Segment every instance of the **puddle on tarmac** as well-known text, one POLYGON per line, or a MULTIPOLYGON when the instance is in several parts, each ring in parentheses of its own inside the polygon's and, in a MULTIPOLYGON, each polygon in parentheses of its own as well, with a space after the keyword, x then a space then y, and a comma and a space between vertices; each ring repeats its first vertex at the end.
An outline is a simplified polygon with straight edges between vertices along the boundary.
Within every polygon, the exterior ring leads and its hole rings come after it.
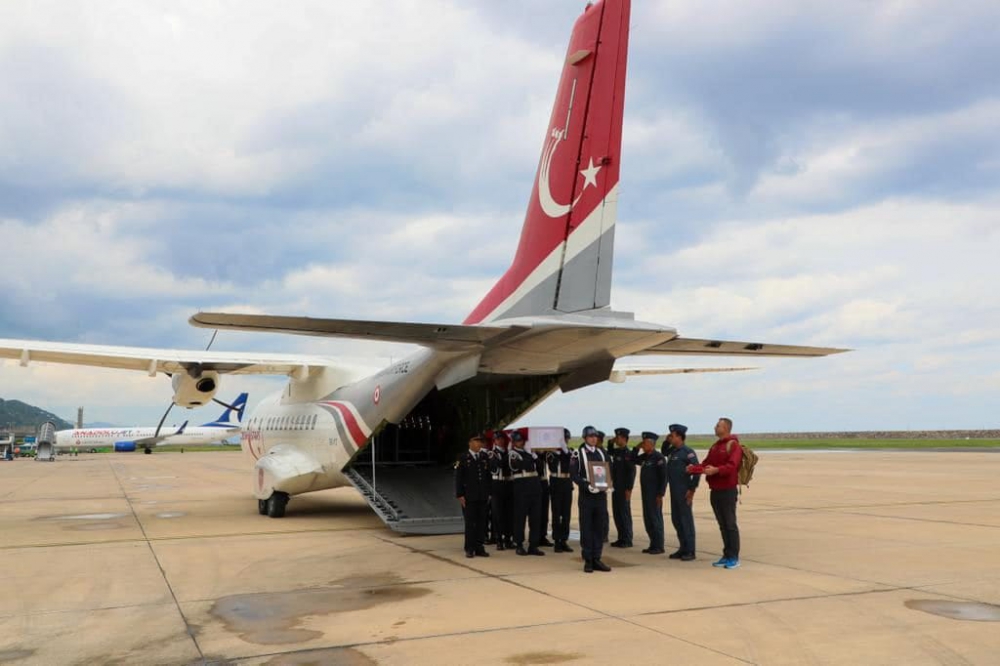
POLYGON ((34 655, 35 651, 34 649, 7 649, 5 650, 0 650, 0 663, 7 663, 22 659, 26 659, 34 655))
POLYGON ((174 511, 168 511, 164 512, 160 512, 155 514, 156 518, 169 519, 181 517, 186 515, 186 512, 174 511))
POLYGON ((209 612, 224 623, 229 631, 239 634, 244 641, 267 645, 303 642, 322 636, 322 632, 300 628, 307 617, 370 609, 376 606, 419 598, 430 593, 431 589, 405 584, 397 574, 389 573, 381 575, 362 576, 338 580, 333 586, 284 592, 240 594, 217 599, 209 612))
POLYGON ((328 648, 277 655, 262 664, 262 666, 324 666, 330 664, 335 664, 339 666, 376 666, 378 662, 362 652, 351 648, 328 648))
POLYGON ((1000 622, 1000 606, 985 603, 973 602, 962 602, 939 600, 909 600, 904 603, 907 608, 957 620, 1000 622))
POLYGON ((582 659, 584 655, 576 653, 570 653, 550 651, 539 651, 537 652, 531 652, 521 653, 510 656, 505 659, 505 663, 514 664, 520 666, 564 663, 577 660, 582 659))

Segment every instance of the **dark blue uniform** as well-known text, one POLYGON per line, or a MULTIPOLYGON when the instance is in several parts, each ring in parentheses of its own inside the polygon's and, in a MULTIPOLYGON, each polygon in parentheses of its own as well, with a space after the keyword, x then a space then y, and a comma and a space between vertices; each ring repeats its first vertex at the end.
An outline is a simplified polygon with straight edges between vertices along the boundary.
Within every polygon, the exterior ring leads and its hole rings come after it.
POLYGON ((630 501, 626 497, 626 493, 631 493, 634 487, 636 473, 633 452, 626 447, 615 447, 610 452, 613 483, 612 500, 612 510, 618 538, 612 545, 616 547, 631 547, 633 543, 633 524, 630 501))
POLYGON ((508 452, 496 446, 492 451, 492 492, 491 513, 493 536, 497 546, 497 550, 502 550, 513 544, 513 499, 511 475, 508 452))
POLYGON ((573 487, 573 483, 571 479, 571 455, 569 451, 556 451, 547 453, 552 514, 552 534, 556 552, 573 552, 567 543, 569 536, 573 487))
POLYGON ((678 555, 695 555, 695 531, 692 508, 687 502, 686 496, 688 491, 693 491, 697 488, 700 481, 700 475, 691 475, 685 471, 688 465, 695 465, 699 462, 696 453, 689 447, 685 445, 676 448, 670 447, 667 463, 667 472, 670 495, 671 518, 679 541, 678 555))
POLYGON ((663 455, 654 449, 648 455, 640 451, 636 457, 636 464, 640 466, 640 483, 641 487, 644 525, 650 540, 650 547, 643 551, 658 555, 664 552, 664 529, 662 509, 658 504, 658 499, 662 499, 667 489, 667 476, 666 461, 663 455))
POLYGON ((603 535, 608 524, 607 493, 603 490, 595 492, 591 490, 587 461, 607 462, 607 454, 603 449, 597 448, 589 451, 585 445, 579 449, 573 459, 572 472, 572 479, 578 487, 578 506, 583 559, 587 562, 600 562, 603 552, 603 535))
POLYGON ((513 502, 513 536, 518 554, 533 553, 542 553, 538 548, 541 537, 541 485, 537 472, 537 456, 522 449, 513 448, 509 453, 509 464, 511 469, 513 502), (524 548, 526 519, 529 524, 527 552, 524 548))
POLYGON ((485 451, 474 454, 469 450, 460 455, 455 467, 455 498, 465 498, 463 513, 465 524, 465 551, 467 555, 485 553, 483 545, 485 537, 487 505, 490 495, 492 482, 491 463, 485 451))

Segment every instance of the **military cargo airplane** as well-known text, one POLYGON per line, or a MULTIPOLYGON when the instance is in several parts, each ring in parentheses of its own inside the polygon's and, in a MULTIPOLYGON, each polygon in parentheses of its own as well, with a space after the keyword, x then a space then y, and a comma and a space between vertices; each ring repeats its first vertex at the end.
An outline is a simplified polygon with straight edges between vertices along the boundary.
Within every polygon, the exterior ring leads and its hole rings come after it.
POLYGON ((213 399, 223 375, 231 374, 284 374, 290 378, 283 390, 263 400, 242 426, 241 445, 252 460, 252 486, 261 514, 283 517, 290 496, 352 484, 363 491, 383 518, 412 518, 410 531, 443 531, 433 510, 420 509, 434 491, 429 483, 396 491, 395 499, 376 491, 399 476, 397 466, 408 466, 411 481, 418 466, 450 463, 472 433, 505 427, 557 390, 569 391, 651 370, 615 368, 617 360, 634 356, 741 356, 818 357, 845 350, 683 337, 674 327, 637 320, 633 314, 611 309, 612 262, 618 199, 630 9, 630 0, 601 0, 587 5, 573 27, 520 238, 510 267, 460 325, 204 312, 191 316, 190 324, 205 328, 361 339, 416 344, 422 348, 404 359, 376 369, 309 355, 166 350, 11 340, 0 340, 0 357, 19 359, 22 366, 34 361, 127 369, 171 376, 174 404, 186 407, 202 406, 213 399))

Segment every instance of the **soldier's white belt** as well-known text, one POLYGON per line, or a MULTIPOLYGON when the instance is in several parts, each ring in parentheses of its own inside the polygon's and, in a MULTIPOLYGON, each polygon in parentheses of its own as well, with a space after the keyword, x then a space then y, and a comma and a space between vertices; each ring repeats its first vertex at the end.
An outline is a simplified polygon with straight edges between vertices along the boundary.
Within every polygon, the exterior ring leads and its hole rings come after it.
POLYGON ((550 474, 551 479, 552 478, 568 479, 570 478, 570 474, 568 473, 554 473, 550 474))
POLYGON ((512 479, 508 476, 496 475, 493 475, 493 480, 496 481, 509 481, 512 479))
POLYGON ((511 475, 511 479, 526 478, 537 477, 537 472, 525 472, 523 473, 515 473, 511 475))

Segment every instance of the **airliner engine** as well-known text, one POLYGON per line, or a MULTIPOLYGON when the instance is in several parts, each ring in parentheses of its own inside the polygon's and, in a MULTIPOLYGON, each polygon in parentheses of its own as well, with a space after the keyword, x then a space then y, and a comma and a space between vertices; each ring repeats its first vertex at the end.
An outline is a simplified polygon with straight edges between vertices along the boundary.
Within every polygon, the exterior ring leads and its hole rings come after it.
POLYGON ((219 373, 215 371, 203 371, 195 369, 187 372, 174 374, 172 380, 172 384, 174 392, 173 403, 189 409, 205 405, 213 399, 219 387, 219 373))

